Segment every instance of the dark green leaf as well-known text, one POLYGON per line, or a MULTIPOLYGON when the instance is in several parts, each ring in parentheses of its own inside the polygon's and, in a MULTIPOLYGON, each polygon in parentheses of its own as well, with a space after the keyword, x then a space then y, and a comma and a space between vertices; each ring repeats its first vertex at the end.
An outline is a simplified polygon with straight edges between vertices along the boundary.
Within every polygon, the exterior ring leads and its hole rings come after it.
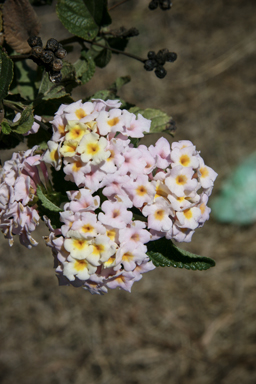
POLYGON ((68 201, 68 199, 66 193, 67 190, 78 190, 78 188, 75 183, 74 183, 70 181, 67 181, 63 178, 65 178, 65 174, 63 170, 63 166, 59 171, 56 171, 54 167, 51 167, 52 178, 52 182, 54 189, 56 192, 60 192, 62 195, 61 201, 63 202, 68 201))
POLYGON ((91 56, 85 51, 81 51, 81 57, 75 64, 74 62, 74 66, 76 73, 76 79, 82 84, 84 84, 88 82, 93 76, 95 72, 95 63, 91 56))
POLYGON ((6 135, 1 132, 0 135, 0 148, 1 150, 12 149, 14 148, 21 143, 24 139, 24 137, 13 132, 12 132, 8 135, 6 135))
POLYGON ((140 114, 144 117, 150 120, 151 120, 151 125, 149 134, 150 133, 157 133, 165 131, 166 132, 170 134, 172 134, 173 127, 172 122, 172 118, 165 113, 157 109, 154 109, 148 108, 144 110, 137 107, 133 107, 128 111, 135 114, 136 115, 140 114))
POLYGON ((69 92, 74 84, 75 80, 75 69, 73 65, 65 61, 63 67, 61 71, 62 75, 62 79, 61 83, 52 83, 49 79, 49 74, 45 71, 40 85, 37 99, 35 101, 35 105, 36 105, 43 100, 56 99, 69 95, 69 92))
POLYGON ((5 119, 4 119, 2 123, 2 127, 4 127, 3 132, 3 133, 8 134, 8 132, 11 133, 10 130, 18 134, 24 134, 28 132, 31 128, 34 121, 33 106, 29 105, 22 111, 20 119, 16 122, 13 122, 9 120, 5 119))
POLYGON ((95 41, 105 47, 96 46, 98 45, 92 45, 89 51, 89 53, 93 59, 96 65, 97 66, 101 68, 105 67, 109 62, 111 59, 111 51, 106 47, 109 47, 107 41, 106 41, 102 38, 99 38, 95 39, 95 41))
MULTIPOLYGON (((129 39, 128 38, 118 37, 111 37, 107 39, 108 43, 110 47, 116 49, 120 51, 124 51, 129 41, 129 39)), ((112 52, 115 53, 117 52, 112 52)))
POLYGON ((51 201, 48 198, 43 192, 41 187, 38 184, 37 189, 37 195, 43 206, 47 209, 54 212, 60 212, 63 210, 57 206, 51 201))
POLYGON ((99 27, 111 24, 111 19, 108 13, 107 8, 107 0, 58 0, 56 11, 59 18, 62 23, 67 29, 71 33, 87 40, 92 40, 98 35, 99 27))
POLYGON ((124 102, 117 96, 117 92, 121 89, 121 87, 131 81, 129 76, 124 76, 126 77, 120 77, 110 86, 108 90, 104 90, 96 92, 90 99, 99 99, 106 100, 111 99, 111 100, 115 99, 119 99, 122 103, 122 107, 124 102))
POLYGON ((13 78, 13 64, 12 60, 8 57, 6 53, 4 53, 1 48, 0 51, 0 101, 7 96, 9 88, 13 78))
POLYGON ((57 111, 61 104, 70 104, 74 102, 74 100, 69 96, 64 96, 64 97, 57 99, 51 99, 47 100, 35 106, 35 114, 40 116, 44 116, 47 120, 52 120, 53 116, 57 111))
POLYGON ((147 254, 153 262, 155 266, 167 267, 171 266, 175 268, 183 268, 195 270, 206 270, 211 267, 215 266, 215 261, 211 259, 206 257, 202 257, 181 249, 175 246, 172 241, 165 238, 161 238, 161 239, 147 243, 147 247, 148 249, 147 254))
POLYGON ((38 145, 40 149, 45 150, 48 148, 47 142, 51 139, 52 135, 52 134, 51 130, 48 130, 48 131, 42 128, 40 128, 37 133, 30 135, 27 138, 27 144, 29 148, 31 148, 36 145, 38 145))
POLYGON ((35 85, 36 84, 37 72, 33 70, 27 65, 26 61, 19 61, 15 63, 14 70, 15 75, 14 80, 12 84, 11 89, 12 94, 20 94, 22 98, 33 101, 37 92, 37 89, 35 85))

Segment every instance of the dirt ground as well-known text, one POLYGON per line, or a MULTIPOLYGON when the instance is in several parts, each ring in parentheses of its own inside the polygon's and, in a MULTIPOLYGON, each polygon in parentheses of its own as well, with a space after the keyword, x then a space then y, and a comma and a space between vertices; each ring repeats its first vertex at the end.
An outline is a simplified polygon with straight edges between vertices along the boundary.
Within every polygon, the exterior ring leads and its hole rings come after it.
MULTIPOLYGON (((256 254, 256 224, 246 227, 222 225, 211 219, 202 229, 197 230, 191 243, 185 246, 187 250, 216 259, 216 267, 204 272, 160 268, 144 275, 142 280, 134 284, 131 293, 114 290, 103 296, 93 296, 83 290, 70 287, 58 287, 52 264, 52 256, 41 240, 38 247, 30 251, 20 246, 17 240, 11 250, 3 238, 0 244, 0 384, 128 384, 256 384, 256 281, 255 276, 256 254)), ((243 158, 255 150, 256 138, 255 127, 256 75, 255 67, 256 53, 256 0, 173 0, 173 9, 166 13, 158 9, 152 13, 146 8, 150 0, 130 1, 111 11, 116 26, 137 26, 141 35, 129 43, 128 51, 144 57, 149 50, 158 50, 166 47, 179 55, 175 63, 167 65, 168 75, 162 80, 145 71, 140 63, 117 55, 106 69, 98 69, 95 78, 72 96, 76 99, 87 96, 111 84, 119 76, 132 75, 132 82, 124 87, 120 94, 125 99, 142 107, 160 108, 173 116, 177 126, 175 140, 186 139, 193 141, 206 163, 219 173, 213 195, 217 194, 222 181, 243 158)), ((67 36, 56 19, 52 8, 45 7, 35 8, 42 20, 42 36, 63 38, 67 36)), ((37 235, 38 239, 47 232, 43 226, 37 235)))

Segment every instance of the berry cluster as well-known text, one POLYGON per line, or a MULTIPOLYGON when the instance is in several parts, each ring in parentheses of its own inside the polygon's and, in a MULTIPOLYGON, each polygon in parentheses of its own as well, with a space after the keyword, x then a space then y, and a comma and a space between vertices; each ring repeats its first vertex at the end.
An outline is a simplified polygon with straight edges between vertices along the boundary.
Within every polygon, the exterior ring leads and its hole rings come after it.
POLYGON ((172 5, 171 1, 169 0, 152 0, 149 4, 148 6, 150 10, 155 10, 158 6, 159 4, 159 7, 163 10, 167 10, 171 9, 172 5))
POLYGON ((163 66, 166 62, 174 62, 177 58, 177 54, 173 52, 169 52, 169 50, 167 49, 161 49, 163 50, 159 50, 157 54, 153 51, 149 51, 147 57, 148 55, 148 59, 144 62, 144 67, 147 71, 151 71, 155 69, 155 73, 158 78, 163 78, 166 76, 167 72, 163 66))
POLYGON ((64 59, 67 54, 66 50, 62 46, 56 39, 52 38, 47 41, 45 49, 43 46, 41 38, 36 36, 33 36, 28 39, 28 43, 32 49, 31 52, 31 58, 40 66, 44 66, 46 70, 49 74, 49 77, 52 82, 56 83, 60 82, 62 78, 61 71, 63 64, 62 59, 64 59))

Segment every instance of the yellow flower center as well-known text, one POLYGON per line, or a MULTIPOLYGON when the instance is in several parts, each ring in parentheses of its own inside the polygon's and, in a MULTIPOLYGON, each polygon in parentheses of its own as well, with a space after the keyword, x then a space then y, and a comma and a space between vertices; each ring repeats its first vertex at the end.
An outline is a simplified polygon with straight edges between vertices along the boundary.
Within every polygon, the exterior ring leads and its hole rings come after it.
POLYGON ((156 220, 160 220, 160 221, 164 218, 165 212, 165 211, 160 209, 158 210, 154 213, 154 216, 156 220))
POLYGON ((176 178, 176 183, 180 185, 182 185, 186 184, 187 180, 187 177, 184 175, 178 175, 176 178))
POLYGON ((75 113, 78 119, 82 119, 83 117, 87 116, 87 115, 83 109, 81 108, 79 109, 77 109, 75 113))
POLYGON ((209 172, 207 168, 205 167, 201 167, 203 168, 200 168, 201 177, 204 178, 208 176, 209 174, 209 172))
POLYGON ((189 156, 185 154, 186 155, 182 155, 180 158, 180 164, 186 167, 189 166, 190 162, 190 160, 189 156))
POLYGON ((193 215, 190 209, 186 209, 188 210, 183 211, 184 215, 187 219, 191 219, 193 215))
POLYGON ((118 117, 114 117, 113 119, 108 120, 108 125, 112 127, 113 126, 114 126, 119 123, 120 119, 118 117))
POLYGON ((87 262, 84 260, 76 260, 75 265, 74 263, 74 267, 78 272, 84 270, 86 267, 87 269, 87 262))
POLYGON ((137 195, 142 196, 146 194, 147 193, 147 189, 142 185, 140 186, 138 186, 136 190, 137 195))

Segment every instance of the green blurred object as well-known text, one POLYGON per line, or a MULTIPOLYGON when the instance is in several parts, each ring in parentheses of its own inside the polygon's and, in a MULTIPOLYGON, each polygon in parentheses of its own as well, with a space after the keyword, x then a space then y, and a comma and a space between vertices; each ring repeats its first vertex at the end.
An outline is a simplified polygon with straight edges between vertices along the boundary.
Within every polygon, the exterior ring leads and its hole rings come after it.
POLYGON ((211 200, 211 205, 212 213, 216 220, 225 223, 244 225, 251 224, 256 221, 256 152, 254 152, 233 171, 228 179, 224 182, 219 196, 211 200))

